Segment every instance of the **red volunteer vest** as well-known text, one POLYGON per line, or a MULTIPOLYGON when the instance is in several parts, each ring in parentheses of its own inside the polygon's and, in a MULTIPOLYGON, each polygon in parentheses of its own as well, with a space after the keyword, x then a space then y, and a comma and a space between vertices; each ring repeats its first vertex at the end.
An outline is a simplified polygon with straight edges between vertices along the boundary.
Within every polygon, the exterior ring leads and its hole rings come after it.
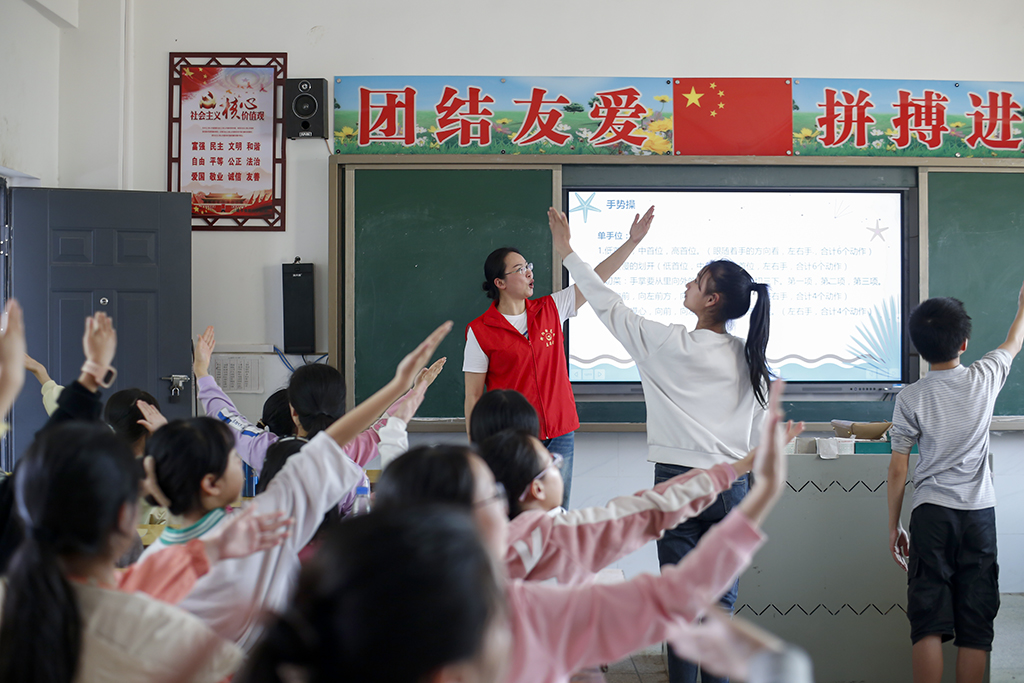
POLYGON ((574 431, 580 426, 567 370, 562 330, 556 305, 549 295, 536 300, 526 300, 528 339, 515 329, 497 309, 496 304, 490 306, 485 313, 467 325, 466 336, 471 328, 477 340, 489 360, 485 381, 486 389, 513 389, 523 394, 537 411, 540 422, 540 439, 549 439, 574 431))

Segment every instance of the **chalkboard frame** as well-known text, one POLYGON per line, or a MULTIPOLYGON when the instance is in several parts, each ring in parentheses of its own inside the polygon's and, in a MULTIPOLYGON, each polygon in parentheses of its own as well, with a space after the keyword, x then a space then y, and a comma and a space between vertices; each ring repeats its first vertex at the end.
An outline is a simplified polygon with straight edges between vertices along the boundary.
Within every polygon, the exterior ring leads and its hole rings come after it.
MULTIPOLYGON (((902 167, 918 179, 918 202, 920 238, 921 242, 919 251, 920 297, 927 298, 929 271, 927 174, 941 172, 1024 173, 1024 160, 967 158, 939 159, 910 157, 898 159, 843 158, 690 157, 684 158, 609 158, 585 160, 597 172, 610 171, 617 166, 629 165, 639 184, 650 184, 645 174, 659 172, 665 165, 694 168, 729 166, 739 168, 752 166, 774 168, 801 167, 802 172, 814 175, 823 166, 852 167, 902 167)), ((330 216, 329 245, 328 336, 332 364, 342 365, 351 347, 343 344, 346 319, 344 269, 344 229, 347 212, 345 178, 347 168, 376 168, 386 165, 397 168, 480 168, 486 166, 501 168, 534 165, 540 160, 564 171, 574 171, 583 165, 579 158, 554 156, 544 159, 509 157, 453 158, 450 165, 436 159, 409 158, 396 162, 395 158, 370 158, 365 156, 333 155, 329 166, 330 216)), ((594 422, 593 428, 602 431, 637 428, 644 418, 642 402, 626 413, 641 411, 637 415, 620 413, 625 403, 579 403, 583 423, 594 422), (584 407, 588 405, 596 409, 593 416, 584 407)), ((826 420, 840 413, 849 414, 854 402, 787 403, 787 410, 795 417, 813 421, 826 420)), ((852 415, 858 419, 868 419, 892 409, 890 402, 871 401, 858 404, 866 410, 864 415, 852 415)), ((453 418, 447 428, 437 425, 441 429, 462 430, 462 418, 453 418)), ((553 193, 553 202, 561 202, 561 190, 553 193)), ((1000 429, 1016 429, 1016 422, 1000 429)))
MULTIPOLYGON (((339 176, 344 199, 344 243, 338 245, 344 265, 343 283, 337 293, 338 300, 344 302, 343 322, 337 336, 344 340, 344 372, 346 384, 346 394, 350 402, 357 402, 366 398, 368 390, 357 374, 356 367, 357 356, 356 263, 359 248, 357 244, 357 179, 359 174, 386 171, 484 172, 493 171, 506 173, 510 171, 522 172, 536 171, 551 174, 550 194, 543 203, 561 209, 561 165, 525 163, 512 165, 464 164, 424 165, 386 164, 348 164, 339 176)), ((550 246, 548 261, 542 268, 551 274, 542 287, 538 281, 538 291, 561 289, 561 262, 550 246)), ((449 352, 449 362, 444 375, 458 377, 460 386, 462 382, 461 353, 456 357, 449 352)), ((457 338, 461 339, 463 332, 462 325, 468 321, 459 321, 446 343, 457 338)), ((488 301, 476 286, 481 314, 485 309, 488 301)), ((431 407, 427 402, 420 411, 429 414, 431 407)), ((537 217, 538 221, 546 220, 541 212, 537 217)), ((538 267, 538 278, 543 269, 538 267)), ((331 248, 332 257, 337 252, 331 248)), ((480 278, 474 278, 475 284, 480 278)), ((459 402, 461 414, 461 396, 459 402)))

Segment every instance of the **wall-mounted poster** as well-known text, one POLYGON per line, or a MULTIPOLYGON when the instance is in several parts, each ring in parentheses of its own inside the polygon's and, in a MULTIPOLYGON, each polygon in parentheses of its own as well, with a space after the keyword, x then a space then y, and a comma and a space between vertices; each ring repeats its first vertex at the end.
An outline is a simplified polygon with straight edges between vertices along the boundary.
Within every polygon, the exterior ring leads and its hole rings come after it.
POLYGON ((278 115, 279 89, 285 77, 285 54, 251 56, 171 54, 171 120, 169 185, 174 189, 192 194, 193 228, 211 230, 284 230, 284 143, 281 131, 282 117, 278 115))

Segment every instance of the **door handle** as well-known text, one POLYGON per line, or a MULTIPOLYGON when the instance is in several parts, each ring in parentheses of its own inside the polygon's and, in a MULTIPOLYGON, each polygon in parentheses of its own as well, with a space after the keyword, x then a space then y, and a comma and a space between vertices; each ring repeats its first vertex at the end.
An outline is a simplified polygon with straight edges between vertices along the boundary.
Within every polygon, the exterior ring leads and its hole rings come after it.
POLYGON ((180 399, 180 394, 183 387, 184 383, 190 381, 190 377, 186 375, 173 374, 160 379, 171 382, 169 403, 177 403, 180 399))

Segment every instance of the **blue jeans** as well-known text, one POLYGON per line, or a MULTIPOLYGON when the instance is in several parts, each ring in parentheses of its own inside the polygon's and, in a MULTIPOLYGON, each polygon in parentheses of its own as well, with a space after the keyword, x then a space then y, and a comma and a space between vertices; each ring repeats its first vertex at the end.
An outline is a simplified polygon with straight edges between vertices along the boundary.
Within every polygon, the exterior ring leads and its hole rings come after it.
POLYGON ((563 464, 561 470, 564 483, 564 489, 562 507, 568 510, 569 504, 573 467, 574 439, 574 432, 570 432, 560 436, 541 441, 551 453, 560 453, 563 457, 563 464))
MULTIPOLYGON (((749 475, 743 475, 735 480, 730 489, 721 493, 711 505, 698 515, 683 522, 673 529, 667 531, 657 544, 660 565, 676 564, 691 550, 695 547, 702 536, 715 524, 721 521, 745 496, 749 489, 749 475)), ((678 658, 669 646, 668 657, 668 670, 670 683, 696 683, 700 666, 678 658)), ((655 464, 655 485, 692 469, 688 467, 664 464, 655 464)), ((738 594, 738 579, 720 600, 721 606, 731 612, 738 594)), ((701 683, 727 683, 729 679, 723 679, 701 671, 701 683)))

